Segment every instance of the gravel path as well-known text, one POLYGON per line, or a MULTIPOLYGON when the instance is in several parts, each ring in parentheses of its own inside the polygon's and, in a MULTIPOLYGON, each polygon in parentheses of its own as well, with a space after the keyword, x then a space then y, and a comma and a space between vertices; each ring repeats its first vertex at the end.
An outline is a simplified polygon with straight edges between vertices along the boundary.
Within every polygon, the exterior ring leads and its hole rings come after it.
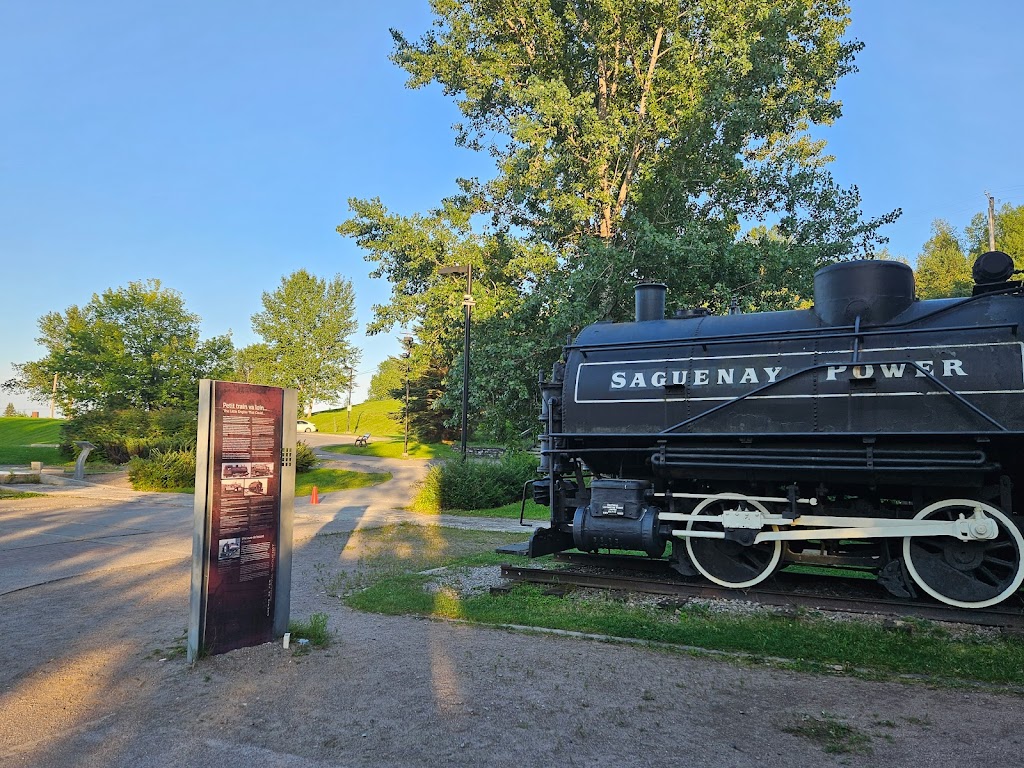
MULTIPOLYGON (((189 564, 187 556, 86 573, 0 595, 0 767, 233 765, 252 766, 435 766, 443 764, 513 766, 833 766, 1017 766, 1020 761, 1022 700, 1015 695, 809 675, 622 644, 354 612, 323 592, 323 568, 345 569, 358 559, 354 537, 339 558, 339 536, 322 535, 340 526, 346 509, 382 510, 396 500, 397 486, 376 497, 367 488, 296 515, 324 515, 324 520, 308 521, 296 543, 292 603, 293 617, 326 611, 335 640, 328 650, 297 656, 275 644, 231 652, 190 666, 173 649, 182 645, 188 614, 189 564), (857 753, 832 754, 807 734, 820 725, 848 734, 857 753)), ((73 497, 55 494, 43 499, 0 502, 0 523, 53 513, 73 497)), ((134 502, 136 510, 158 516, 170 509, 134 502)), ((0 558, 13 534, 0 525, 0 558)), ((108 502, 89 499, 81 514, 108 502)), ((350 516, 348 530, 366 523, 350 516)))

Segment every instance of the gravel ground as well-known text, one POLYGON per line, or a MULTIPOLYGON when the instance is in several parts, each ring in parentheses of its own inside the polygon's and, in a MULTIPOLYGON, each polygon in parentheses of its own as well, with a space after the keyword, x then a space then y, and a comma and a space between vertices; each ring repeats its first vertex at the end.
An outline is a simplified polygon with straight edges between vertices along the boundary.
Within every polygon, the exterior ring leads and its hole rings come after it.
MULTIPOLYGON (((627 644, 354 612, 323 592, 324 567, 347 569, 358 559, 354 536, 339 558, 339 536, 317 535, 296 543, 291 614, 301 619, 317 611, 327 612, 334 639, 329 649, 298 655, 275 644, 235 651, 188 666, 181 655, 188 614, 189 560, 102 571, 0 595, 0 767, 241 765, 250 766, 434 766, 442 764, 512 766, 717 766, 1017 766, 1021 758, 1020 697, 999 691, 933 689, 923 685, 801 674, 734 661, 694 656, 627 644)), ((465 573, 444 588, 483 588, 493 574, 465 573)))

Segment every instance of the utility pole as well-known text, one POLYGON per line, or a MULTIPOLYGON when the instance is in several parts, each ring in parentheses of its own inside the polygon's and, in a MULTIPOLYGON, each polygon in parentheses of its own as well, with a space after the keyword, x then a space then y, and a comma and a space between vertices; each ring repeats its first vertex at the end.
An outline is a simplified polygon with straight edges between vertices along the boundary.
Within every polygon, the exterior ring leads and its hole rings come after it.
POLYGON ((55 399, 57 388, 58 379, 58 375, 56 372, 54 375, 52 391, 50 405, 50 417, 51 419, 55 418, 55 399))
POLYGON ((996 250, 995 238, 994 209, 994 197, 990 194, 986 192, 986 195, 988 199, 988 217, 989 239, 989 248, 991 252, 996 250))

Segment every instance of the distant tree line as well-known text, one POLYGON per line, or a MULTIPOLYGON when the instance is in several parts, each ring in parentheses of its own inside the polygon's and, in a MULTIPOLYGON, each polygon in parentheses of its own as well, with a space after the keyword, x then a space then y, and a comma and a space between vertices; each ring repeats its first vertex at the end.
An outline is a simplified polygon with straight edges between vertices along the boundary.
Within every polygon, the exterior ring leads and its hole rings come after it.
MULTIPOLYGON (((940 218, 933 222, 931 236, 917 257, 915 274, 918 295, 921 299, 970 296, 973 288, 972 267, 977 257, 990 250, 988 215, 983 212, 975 215, 962 231, 940 218)), ((995 248, 1006 253, 1013 258, 1017 269, 1024 269, 1024 205, 1016 206, 1006 203, 997 210, 994 217, 995 248)))
POLYGON ((228 334, 200 339, 200 316, 188 311, 180 293, 163 287, 158 280, 137 281, 93 296, 84 306, 73 305, 62 312, 51 312, 40 318, 38 342, 47 353, 41 359, 14 365, 16 376, 3 384, 5 390, 22 392, 41 402, 51 397, 68 418, 63 427, 62 442, 70 453, 72 441, 86 439, 99 447, 98 453, 117 464, 149 457, 177 467, 188 467, 188 456, 165 456, 194 452, 199 379, 209 378, 297 388, 301 405, 308 410, 315 400, 332 400, 348 387, 361 355, 349 340, 356 327, 352 284, 339 276, 327 281, 300 270, 284 278, 277 290, 263 294, 263 311, 252 315, 253 328, 263 341, 236 351, 228 334))

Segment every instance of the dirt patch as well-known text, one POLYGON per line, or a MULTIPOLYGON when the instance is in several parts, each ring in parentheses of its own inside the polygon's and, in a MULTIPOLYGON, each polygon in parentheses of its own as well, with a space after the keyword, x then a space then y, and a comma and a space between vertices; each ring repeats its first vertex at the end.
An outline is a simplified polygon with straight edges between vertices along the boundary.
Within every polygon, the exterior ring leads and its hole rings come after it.
POLYGON ((132 490, 132 485, 126 469, 121 471, 107 472, 92 474, 87 474, 85 478, 87 482, 120 489, 132 490))
MULTIPOLYGON (((291 615, 305 619, 315 612, 326 612, 333 640, 327 650, 296 654, 277 643, 232 652, 188 666, 181 655, 188 612, 189 560, 96 573, 0 596, 0 631, 5 639, 0 675, 0 765, 47 768, 95 765, 139 768, 224 763, 259 766, 435 766, 443 764, 511 766, 770 766, 1017 765, 1020 753, 1019 698, 1008 695, 803 674, 634 646, 351 611, 325 587, 331 573, 355 571, 371 543, 370 536, 320 535, 296 545, 291 615)), ((423 536, 429 546, 441 546, 435 534, 423 536)), ((470 577, 481 586, 488 571, 470 577)))

